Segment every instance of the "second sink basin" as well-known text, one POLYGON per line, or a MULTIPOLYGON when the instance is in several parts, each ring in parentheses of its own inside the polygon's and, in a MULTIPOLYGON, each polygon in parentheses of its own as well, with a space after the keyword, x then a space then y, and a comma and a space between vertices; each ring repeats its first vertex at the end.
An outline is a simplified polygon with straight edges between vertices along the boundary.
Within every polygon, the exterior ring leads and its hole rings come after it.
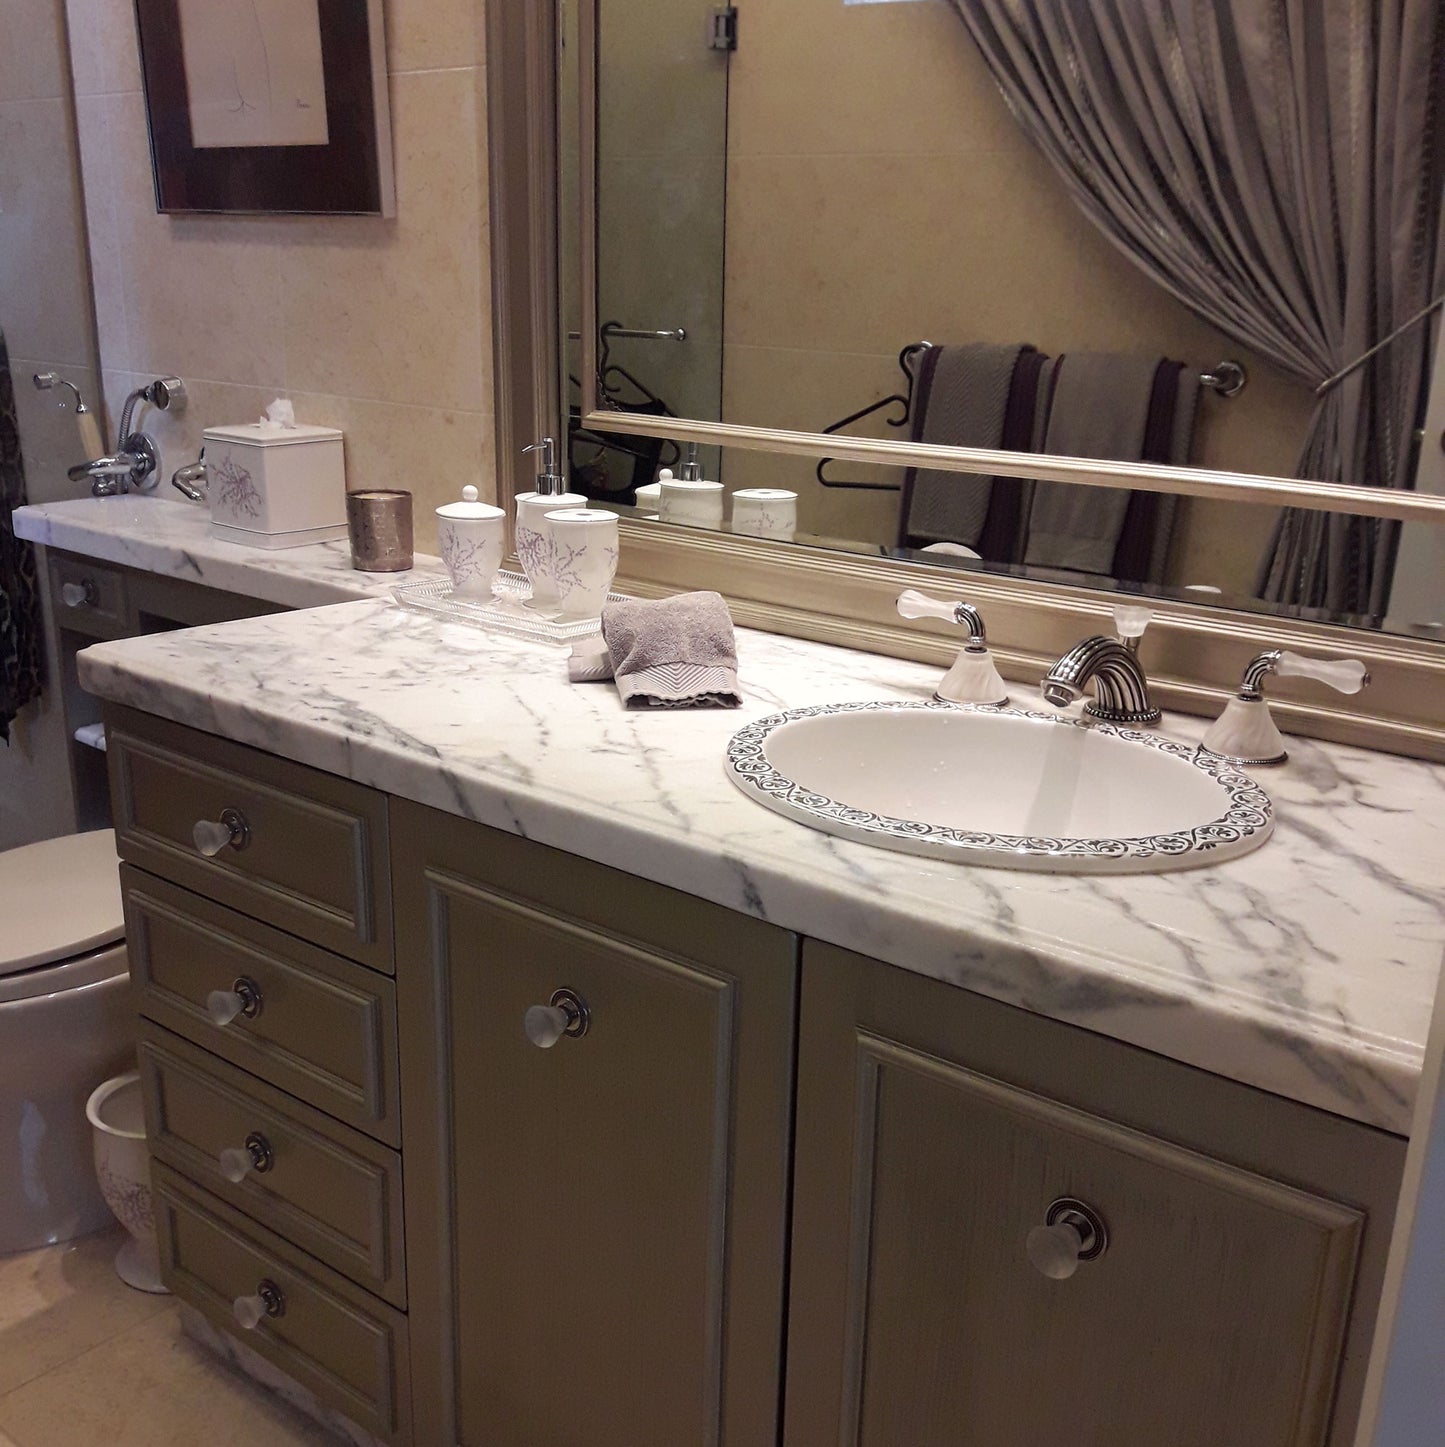
POLYGON ((728 776, 752 799, 811 827, 891 849, 995 867, 1072 873, 1157 872, 1220 862, 1260 847, 1273 829, 1273 809, 1263 789, 1228 762, 1193 746, 1092 722, 1018 709, 923 703, 854 703, 794 710, 762 720, 736 733, 729 745, 728 776))

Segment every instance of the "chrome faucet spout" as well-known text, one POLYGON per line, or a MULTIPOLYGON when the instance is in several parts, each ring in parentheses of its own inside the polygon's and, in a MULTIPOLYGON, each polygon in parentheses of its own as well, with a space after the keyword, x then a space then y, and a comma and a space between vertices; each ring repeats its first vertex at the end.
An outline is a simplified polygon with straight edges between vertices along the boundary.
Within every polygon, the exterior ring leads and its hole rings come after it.
POLYGON ((1151 700, 1147 678, 1135 648, 1120 640, 1094 635, 1080 642, 1062 656, 1042 681, 1041 690, 1046 701, 1058 708, 1066 707, 1080 697, 1087 686, 1093 686, 1094 700, 1084 709, 1087 714, 1107 723, 1138 725, 1157 723, 1161 715, 1151 700))

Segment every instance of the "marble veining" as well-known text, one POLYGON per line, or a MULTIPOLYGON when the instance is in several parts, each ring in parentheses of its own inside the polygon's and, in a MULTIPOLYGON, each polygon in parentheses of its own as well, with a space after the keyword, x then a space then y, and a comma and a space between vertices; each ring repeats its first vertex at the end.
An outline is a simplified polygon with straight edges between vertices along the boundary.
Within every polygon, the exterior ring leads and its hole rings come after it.
MULTIPOLYGON (((1256 854, 1196 871, 1124 877, 1016 874, 891 853, 802 827, 746 800, 725 777, 726 744, 739 727, 785 708, 854 700, 929 699, 938 669, 740 629, 742 710, 626 712, 610 684, 567 685, 563 650, 487 633, 369 601, 94 646, 81 654, 81 680, 95 693, 678 888, 772 922, 1371 1124, 1407 1130, 1445 939, 1445 768, 1362 750, 1292 738, 1290 765, 1261 775, 1278 811, 1275 836, 1256 854)), ((1166 715, 1161 733, 1196 743, 1208 721, 1166 715)))
POLYGON ((366 598, 387 597, 398 583, 447 574, 440 559, 419 553, 412 571, 386 574, 358 572, 351 567, 349 544, 344 540, 278 550, 253 548, 215 538, 209 532, 209 512, 204 506, 155 496, 130 494, 113 498, 87 498, 24 507, 13 513, 16 535, 34 543, 296 609, 366 598))

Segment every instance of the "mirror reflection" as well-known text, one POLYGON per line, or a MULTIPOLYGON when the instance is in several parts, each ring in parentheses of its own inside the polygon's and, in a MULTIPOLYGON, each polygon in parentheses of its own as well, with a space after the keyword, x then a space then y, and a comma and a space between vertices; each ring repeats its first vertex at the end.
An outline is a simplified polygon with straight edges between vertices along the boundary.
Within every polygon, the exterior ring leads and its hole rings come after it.
MULTIPOLYGON (((597 184, 599 379, 603 405, 660 416, 1445 491, 1438 417, 1425 424, 1440 292, 1441 76, 1431 60, 1438 17, 1402 0, 1375 0, 1305 8, 1248 0, 1204 8, 1166 0, 1084 0, 1070 6, 1002 0, 741 0, 730 26, 690 0, 598 0, 597 184)), ((686 526, 722 526, 946 564, 1417 630, 1445 619, 1436 529, 1193 498, 708 448, 691 462, 684 445, 573 430, 571 472, 580 490, 686 526)))

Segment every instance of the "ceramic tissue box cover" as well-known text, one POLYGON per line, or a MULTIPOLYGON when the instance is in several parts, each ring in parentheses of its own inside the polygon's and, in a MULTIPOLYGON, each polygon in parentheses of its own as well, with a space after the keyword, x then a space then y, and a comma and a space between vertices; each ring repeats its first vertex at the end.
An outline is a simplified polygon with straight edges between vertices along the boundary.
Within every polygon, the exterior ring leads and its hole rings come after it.
POLYGON ((266 422, 209 429, 204 432, 212 534, 224 540, 267 549, 287 548, 347 537, 343 433, 337 429, 304 425, 287 427, 266 422))

